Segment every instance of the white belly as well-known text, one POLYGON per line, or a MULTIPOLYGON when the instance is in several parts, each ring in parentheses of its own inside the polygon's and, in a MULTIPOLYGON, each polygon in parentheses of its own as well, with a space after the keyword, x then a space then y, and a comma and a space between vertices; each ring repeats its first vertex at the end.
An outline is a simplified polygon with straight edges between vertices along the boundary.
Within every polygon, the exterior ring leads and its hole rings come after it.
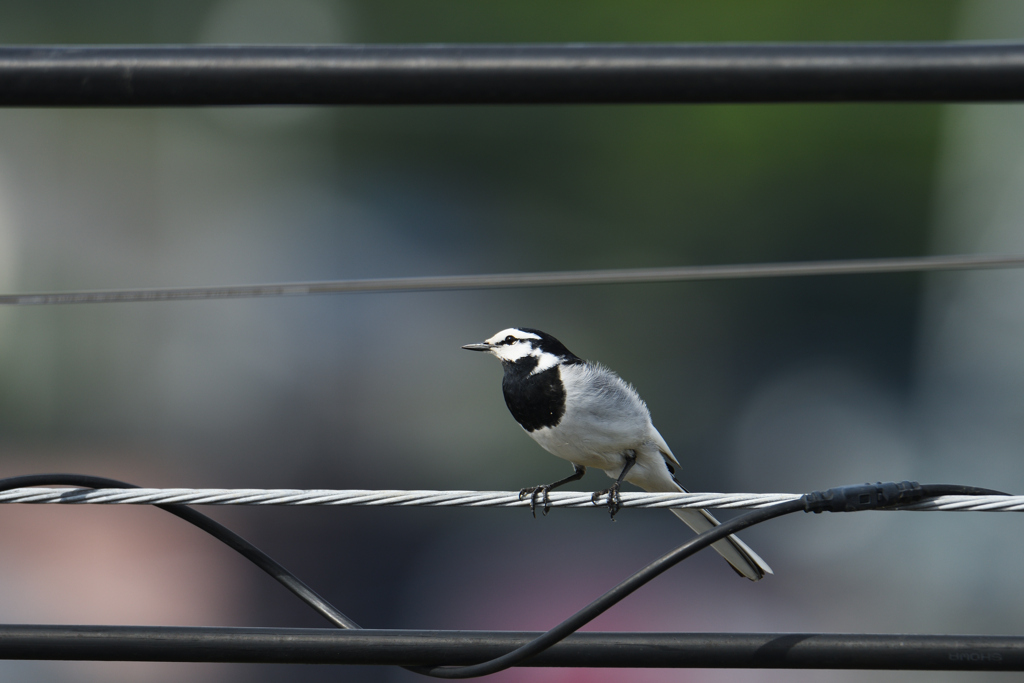
POLYGON ((621 468, 624 463, 624 453, 637 445, 626 442, 620 442, 604 439, 592 432, 562 429, 556 427, 537 430, 529 435, 547 451, 559 457, 579 465, 603 469, 621 468))
POLYGON ((583 466, 620 471, 624 462, 624 454, 629 450, 638 451, 650 442, 651 428, 649 414, 641 403, 635 405, 619 402, 610 405, 607 401, 594 400, 576 402, 567 406, 565 415, 556 427, 538 429, 530 434, 544 449, 557 456, 583 466))

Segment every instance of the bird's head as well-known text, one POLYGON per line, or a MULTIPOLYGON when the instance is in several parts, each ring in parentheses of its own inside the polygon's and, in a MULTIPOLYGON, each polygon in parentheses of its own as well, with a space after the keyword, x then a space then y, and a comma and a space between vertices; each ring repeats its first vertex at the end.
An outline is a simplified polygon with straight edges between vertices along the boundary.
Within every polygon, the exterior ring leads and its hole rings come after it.
POLYGON ((514 364, 522 362, 536 363, 538 372, 560 363, 576 363, 583 362, 555 338, 548 334, 538 330, 529 328, 506 328, 482 343, 464 345, 462 349, 488 352, 495 356, 505 364, 514 364))

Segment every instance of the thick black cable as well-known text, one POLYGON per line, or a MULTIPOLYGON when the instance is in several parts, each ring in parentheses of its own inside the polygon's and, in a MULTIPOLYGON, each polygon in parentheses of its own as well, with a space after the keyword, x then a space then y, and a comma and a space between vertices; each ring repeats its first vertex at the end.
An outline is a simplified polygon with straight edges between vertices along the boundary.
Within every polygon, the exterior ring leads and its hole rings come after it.
MULTIPOLYGON (((200 662, 406 666, 421 666, 480 662, 508 652, 540 635, 534 632, 308 628, 198 627, 15 624, 0 626, 0 659, 43 660, 200 662)), ((1024 636, 797 633, 676 633, 580 631, 519 665, 526 667, 707 668, 1007 671, 1024 671, 1024 636)))
MULTIPOLYGON (((196 526, 239 553, 277 581, 337 627, 347 629, 359 629, 359 625, 338 610, 292 573, 261 550, 234 532, 207 516, 187 506, 173 504, 156 506, 196 526)), ((109 488, 139 488, 134 485, 108 478, 75 474, 44 474, 20 476, 0 479, 0 492, 22 487, 54 485, 96 489, 109 488)))
POLYGON ((925 272, 1024 268, 1024 255, 980 255, 976 254, 843 260, 596 270, 335 280, 206 287, 153 288, 14 294, 0 294, 0 304, 21 306, 253 298, 312 295, 317 294, 452 291, 550 286, 568 286, 651 283, 809 276, 925 272))
POLYGON ((200 45, 130 46, 9 46, 0 48, 0 106, 177 106, 289 104, 301 105, 500 104, 804 102, 926 102, 1015 101, 1024 99, 1024 42, 918 42, 910 43, 754 44, 599 44, 223 46, 200 45))

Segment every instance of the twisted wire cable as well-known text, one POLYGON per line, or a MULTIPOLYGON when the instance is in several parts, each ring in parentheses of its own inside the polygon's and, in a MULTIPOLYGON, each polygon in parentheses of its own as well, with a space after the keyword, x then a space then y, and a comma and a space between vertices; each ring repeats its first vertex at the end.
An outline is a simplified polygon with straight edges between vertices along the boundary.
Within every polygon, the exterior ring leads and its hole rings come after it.
MULTIPOLYGON (((37 488, 19 488, 0 492, 0 503, 44 504, 199 505, 298 506, 497 507, 530 507, 529 496, 521 500, 518 492, 504 491, 368 490, 229 489, 153 488, 115 489, 37 488)), ((789 493, 664 493, 622 492, 622 507, 647 508, 759 509, 783 502, 799 499, 802 495, 789 493)), ((946 495, 901 508, 918 511, 1024 511, 1024 496, 990 495, 982 496, 946 495)), ((551 508, 605 508, 604 496, 594 501, 590 492, 550 492, 549 497, 551 508)))

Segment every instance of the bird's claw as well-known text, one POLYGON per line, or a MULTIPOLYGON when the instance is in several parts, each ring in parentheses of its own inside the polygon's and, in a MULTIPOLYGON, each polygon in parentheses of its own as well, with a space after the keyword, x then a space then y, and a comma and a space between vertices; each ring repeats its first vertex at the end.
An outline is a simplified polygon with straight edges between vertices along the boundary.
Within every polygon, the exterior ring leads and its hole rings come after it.
POLYGON ((621 508, 620 484, 616 482, 608 489, 602 491, 596 492, 592 494, 592 503, 596 505, 600 504, 600 500, 603 495, 608 497, 606 504, 609 510, 613 522, 617 513, 621 508))
POLYGON ((521 489, 519 493, 519 499, 522 500, 528 495, 530 496, 530 509, 535 519, 536 516, 536 509, 539 497, 542 508, 542 513, 545 517, 551 509, 549 494, 550 485, 540 485, 521 489))

